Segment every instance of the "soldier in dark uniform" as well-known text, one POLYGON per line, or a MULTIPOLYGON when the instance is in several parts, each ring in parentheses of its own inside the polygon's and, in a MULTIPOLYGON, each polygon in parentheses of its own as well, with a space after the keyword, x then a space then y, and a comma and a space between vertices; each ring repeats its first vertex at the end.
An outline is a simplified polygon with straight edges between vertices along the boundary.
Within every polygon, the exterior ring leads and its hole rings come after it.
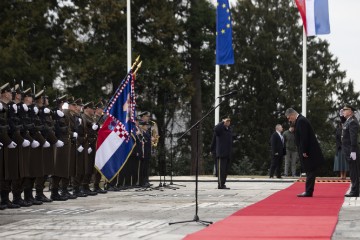
POLYGON ((77 198, 68 192, 67 187, 69 183, 69 167, 70 149, 71 145, 70 138, 74 136, 71 134, 62 110, 62 108, 67 102, 66 95, 57 98, 53 101, 56 103, 56 107, 53 111, 54 113, 52 117, 55 123, 55 134, 58 140, 61 140, 64 144, 63 146, 55 149, 55 153, 54 172, 52 176, 52 181, 51 194, 50 198, 54 201, 65 201, 69 199, 77 198), (62 187, 61 196, 59 193, 60 185, 60 181, 62 187))
MULTIPOLYGON (((102 126, 105 121, 105 117, 103 115, 104 104, 102 102, 98 102, 95 106, 95 115, 94 117, 96 122, 98 126, 98 129, 96 129, 96 140, 98 131, 102 126)), ((107 193, 107 191, 100 188, 101 174, 96 168, 93 168, 94 174, 94 187, 93 191, 95 191, 98 193, 102 194, 107 193)), ((94 151, 96 151, 96 143, 95 141, 95 146, 94 151)), ((95 152, 94 154, 94 164, 95 162, 95 152)))
POLYGON ((13 142, 9 134, 8 116, 7 118, 8 111, 8 104, 11 99, 11 89, 8 82, 0 87, 1 94, 0 105, 0 165, 0 186, 1 196, 0 209, 11 208, 19 208, 20 206, 12 203, 9 199, 9 195, 11 188, 11 180, 5 179, 6 173, 5 175, 6 167, 5 162, 9 162, 9 154, 8 156, 9 149, 16 148, 17 144, 13 142))
POLYGON ((20 166, 23 173, 24 200, 31 205, 41 205, 43 202, 34 199, 32 190, 34 185, 35 179, 37 177, 43 176, 43 171, 42 167, 43 163, 43 148, 49 147, 50 145, 41 134, 40 132, 43 126, 37 115, 39 109, 34 108, 33 99, 33 95, 30 88, 22 92, 23 99, 19 100, 17 97, 18 113, 23 125, 21 132, 24 138, 28 139, 31 143, 31 147, 23 148, 23 154, 22 163, 20 166))
POLYGON ((69 111, 65 111, 65 118, 70 126, 70 130, 73 134, 74 138, 73 137, 72 145, 70 153, 71 157, 70 158, 69 173, 72 178, 73 186, 73 195, 80 197, 84 197, 89 196, 80 188, 82 183, 85 171, 85 158, 87 158, 87 153, 86 156, 84 150, 88 148, 86 140, 86 130, 83 123, 84 122, 80 114, 81 108, 83 106, 81 98, 69 103, 69 111))
POLYGON ((2 140, 1 140, 4 146, 3 151, 3 156, 1 166, 2 170, 0 175, 1 177, 0 187, 1 191, 1 205, 6 205, 7 208, 19 208, 20 205, 12 203, 9 199, 9 193, 11 192, 11 188, 12 182, 20 181, 20 185, 21 187, 21 182, 18 170, 13 174, 15 175, 9 174, 9 169, 13 164, 18 169, 18 150, 17 144, 14 140, 21 144, 24 140, 21 136, 19 131, 16 131, 13 125, 10 129, 11 119, 9 115, 14 114, 15 109, 17 112, 17 106, 12 103, 12 98, 11 89, 9 83, 5 83, 1 88, 1 103, 2 109, 0 112, 2 140), (12 113, 10 113, 10 108, 13 108, 12 113))
POLYGON ((342 150, 343 158, 347 160, 349 164, 349 168, 351 184, 351 189, 349 193, 344 195, 347 197, 359 197, 359 190, 360 186, 359 181, 360 165, 358 141, 359 124, 358 119, 354 116, 355 108, 350 105, 346 104, 342 109, 343 115, 346 119, 343 125, 342 136, 342 150))
POLYGON ((138 116, 142 119, 139 121, 139 126, 142 131, 143 139, 143 156, 141 159, 140 170, 141 174, 140 185, 147 188, 151 186, 149 182, 149 166, 151 158, 152 146, 152 141, 150 121, 150 112, 146 111, 145 112, 141 112, 138 116))
POLYGON ((83 181, 83 190, 86 194, 91 195, 96 195, 97 191, 96 190, 92 191, 90 190, 89 186, 93 172, 94 172, 95 158, 96 147, 97 135, 97 130, 99 129, 99 125, 95 123, 95 108, 93 102, 88 102, 90 103, 86 103, 83 107, 83 114, 82 114, 87 134, 88 149, 85 149, 88 155, 86 160, 85 163, 85 173, 83 181))
POLYGON ((136 132, 135 136, 136 138, 136 145, 130 157, 131 158, 132 158, 135 164, 135 166, 133 170, 134 171, 132 175, 134 176, 134 180, 136 184, 136 186, 141 186, 140 181, 142 179, 141 170, 142 169, 141 164, 143 161, 144 153, 143 148, 144 150, 144 141, 143 132, 139 125, 139 123, 140 117, 137 116, 135 120, 135 124, 136 132))
MULTIPOLYGON (((36 194, 35 199, 42 202, 52 202, 52 200, 46 197, 43 192, 45 182, 49 175, 54 175, 55 153, 55 148, 60 148, 64 146, 64 142, 58 140, 55 134, 55 124, 52 115, 54 114, 58 115, 58 113, 52 111, 49 107, 49 102, 48 98, 45 94, 45 89, 41 89, 35 96, 36 105, 33 109, 37 109, 39 118, 43 127, 41 131, 42 136, 52 145, 47 148, 43 148, 43 164, 42 162, 43 170, 43 176, 36 178, 35 183, 36 194)), ((59 117, 63 116, 63 113, 61 112, 59 117)))

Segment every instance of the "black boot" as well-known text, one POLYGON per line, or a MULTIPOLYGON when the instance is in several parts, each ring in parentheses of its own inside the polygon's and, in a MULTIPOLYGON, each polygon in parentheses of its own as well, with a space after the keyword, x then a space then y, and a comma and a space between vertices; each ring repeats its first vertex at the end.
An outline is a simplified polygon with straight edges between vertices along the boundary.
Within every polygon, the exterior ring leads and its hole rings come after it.
POLYGON ((36 193, 35 199, 42 202, 52 202, 52 200, 48 198, 43 194, 43 190, 42 189, 38 189, 37 188, 36 193))
POLYGON ((50 197, 52 201, 65 201, 69 199, 65 196, 60 195, 57 188, 52 188, 51 191, 51 195, 50 197))
POLYGON ((6 201, 7 203, 5 196, 6 196, 5 191, 1 191, 1 196, 0 194, 1 198, 0 205, 0 210, 3 210, 7 208, 7 204, 6 201))
POLYGON ((82 192, 90 196, 94 196, 98 194, 97 193, 96 191, 91 191, 89 187, 89 185, 85 184, 84 184, 82 188, 82 192))
MULTIPOLYGON (((13 201, 12 203, 20 206, 21 207, 28 207, 32 206, 32 203, 30 202, 24 201, 21 196, 21 193, 13 193, 13 201)), ((8 208, 10 208, 9 205, 8 208)))
POLYGON ((78 197, 87 197, 88 195, 82 191, 81 192, 80 188, 77 186, 73 188, 73 195, 74 195, 78 197))
POLYGON ((44 203, 41 201, 36 200, 33 196, 33 192, 32 188, 28 188, 30 189, 25 189, 24 192, 24 200, 27 202, 32 204, 33 205, 41 205, 44 203))
POLYGON ((93 191, 97 192, 99 194, 103 194, 107 193, 107 191, 102 189, 101 189, 99 185, 94 185, 94 187, 93 191))
POLYGON ((20 205, 15 204, 10 201, 9 198, 9 191, 1 191, 1 205, 6 205, 6 208, 20 208, 20 205))
POLYGON ((78 197, 75 195, 70 193, 66 187, 64 189, 63 187, 60 191, 60 195, 68 198, 69 199, 75 199, 78 197))

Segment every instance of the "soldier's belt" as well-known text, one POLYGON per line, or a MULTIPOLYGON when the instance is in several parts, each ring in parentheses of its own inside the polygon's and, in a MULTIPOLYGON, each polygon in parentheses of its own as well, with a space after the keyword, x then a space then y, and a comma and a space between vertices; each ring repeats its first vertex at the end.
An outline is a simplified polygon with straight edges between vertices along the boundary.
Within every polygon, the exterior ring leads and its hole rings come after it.
POLYGON ((32 124, 25 124, 23 125, 25 130, 32 130, 35 126, 35 125, 31 123, 32 124))
POLYGON ((44 126, 40 125, 42 126, 35 126, 35 129, 38 131, 42 131, 44 128, 44 126))
POLYGON ((8 130, 9 126, 7 125, 0 125, 0 130, 8 130))
POLYGON ((14 128, 14 130, 19 130, 23 129, 23 125, 16 125, 12 128, 14 128))

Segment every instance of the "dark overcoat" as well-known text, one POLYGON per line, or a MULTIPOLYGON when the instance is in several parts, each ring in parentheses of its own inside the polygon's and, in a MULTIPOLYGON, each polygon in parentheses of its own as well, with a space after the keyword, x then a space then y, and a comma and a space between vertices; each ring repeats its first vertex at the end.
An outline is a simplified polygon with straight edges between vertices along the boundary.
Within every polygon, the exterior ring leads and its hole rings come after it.
POLYGON ((342 134, 342 153, 346 160, 350 160, 350 154, 351 152, 355 152, 357 153, 357 157, 359 156, 358 139, 359 123, 356 117, 352 116, 347 119, 343 125, 342 134))
POLYGON ((286 153, 285 142, 282 141, 280 136, 278 132, 275 131, 272 135, 270 140, 271 142, 272 157, 276 156, 280 158, 287 154, 286 153))
POLYGON ((325 161, 323 154, 312 127, 309 121, 303 116, 300 113, 296 120, 295 125, 295 141, 297 146, 300 159, 301 163, 302 163, 303 169, 306 172, 310 171, 314 171, 320 167, 325 161), (309 156, 306 158, 302 157, 304 152, 309 156))
POLYGON ((222 122, 216 125, 214 130, 216 135, 216 157, 221 158, 231 158, 232 150, 233 136, 232 131, 230 127, 225 127, 224 122, 222 122))

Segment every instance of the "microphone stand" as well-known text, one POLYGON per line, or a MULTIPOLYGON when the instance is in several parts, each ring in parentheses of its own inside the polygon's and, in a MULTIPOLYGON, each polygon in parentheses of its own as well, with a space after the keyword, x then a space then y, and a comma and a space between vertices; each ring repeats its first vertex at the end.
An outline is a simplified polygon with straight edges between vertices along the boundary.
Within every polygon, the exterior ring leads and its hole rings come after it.
POLYGON ((201 220, 200 219, 198 215, 198 186, 199 158, 199 124, 211 113, 227 99, 225 98, 226 99, 222 100, 219 104, 212 108, 198 121, 180 136, 179 139, 183 138, 186 134, 194 128, 196 128, 196 160, 195 189, 195 214, 193 219, 191 220, 182 221, 174 222, 170 222, 169 225, 181 223, 193 222, 197 222, 206 226, 207 226, 213 223, 214 222, 201 220))
POLYGON ((170 136, 170 181, 169 185, 173 185, 185 187, 187 186, 185 185, 174 184, 172 179, 173 177, 173 136, 172 131, 167 130, 166 128, 166 131, 168 131, 170 136))

